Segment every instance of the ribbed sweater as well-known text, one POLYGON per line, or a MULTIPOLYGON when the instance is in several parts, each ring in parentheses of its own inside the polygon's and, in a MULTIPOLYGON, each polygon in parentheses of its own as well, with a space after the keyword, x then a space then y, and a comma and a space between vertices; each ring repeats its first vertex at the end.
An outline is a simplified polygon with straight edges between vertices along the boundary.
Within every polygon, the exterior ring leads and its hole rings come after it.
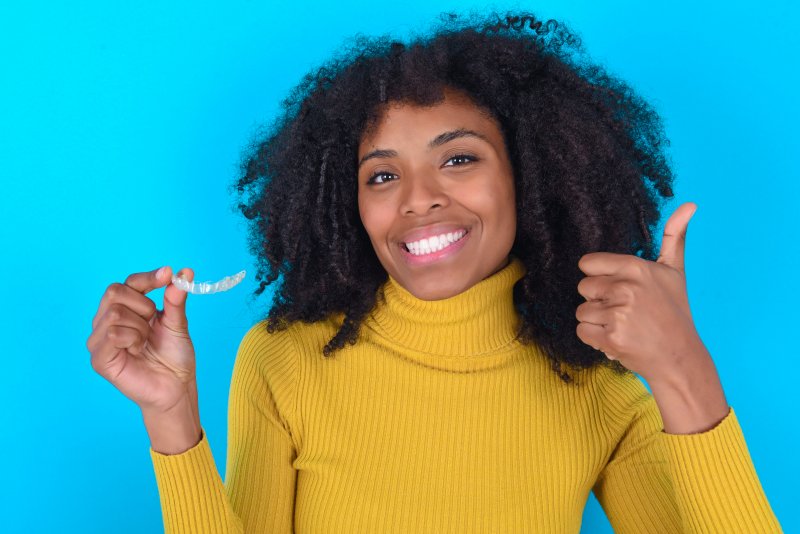
POLYGON ((519 318, 513 303, 513 285, 525 274, 525 266, 514 256, 507 266, 458 295, 438 301, 419 300, 389 276, 380 299, 362 325, 359 340, 325 359, 320 350, 337 331, 343 315, 315 323, 295 322, 285 330, 268 333, 264 320, 251 327, 241 342, 234 365, 230 389, 227 464, 224 484, 217 470, 204 429, 200 443, 182 454, 166 455, 151 451, 166 533, 578 533, 589 492, 593 491, 616 533, 770 533, 783 532, 762 489, 733 408, 715 428, 694 435, 665 434, 656 401, 635 375, 621 376, 604 366, 573 372, 574 383, 563 382, 538 347, 520 343, 516 335, 519 318))

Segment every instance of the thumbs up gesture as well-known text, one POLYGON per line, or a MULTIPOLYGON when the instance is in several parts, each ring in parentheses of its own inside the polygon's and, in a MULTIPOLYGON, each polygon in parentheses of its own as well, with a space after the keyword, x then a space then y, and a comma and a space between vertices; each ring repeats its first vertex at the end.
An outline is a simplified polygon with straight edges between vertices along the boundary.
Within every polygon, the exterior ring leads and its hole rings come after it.
POLYGON ((685 203, 678 208, 667 221, 659 258, 654 262, 630 255, 599 252, 583 255, 578 264, 579 269, 587 275, 578 283, 578 292, 588 300, 577 308, 577 336, 585 343, 605 353, 609 359, 617 360, 626 368, 639 374, 648 381, 674 383, 700 368, 708 369, 710 357, 698 335, 691 314, 688 300, 684 259, 687 225, 698 207, 693 203, 685 203))
POLYGON ((708 431, 728 416, 729 408, 715 366, 694 325, 688 301, 684 260, 687 227, 698 206, 692 203, 684 203, 667 220, 659 258, 654 262, 631 255, 597 252, 582 256, 577 267, 588 276, 579 281, 578 292, 588 300, 577 308, 577 336, 584 342, 642 376, 648 382, 662 417, 665 433, 688 434, 708 431))

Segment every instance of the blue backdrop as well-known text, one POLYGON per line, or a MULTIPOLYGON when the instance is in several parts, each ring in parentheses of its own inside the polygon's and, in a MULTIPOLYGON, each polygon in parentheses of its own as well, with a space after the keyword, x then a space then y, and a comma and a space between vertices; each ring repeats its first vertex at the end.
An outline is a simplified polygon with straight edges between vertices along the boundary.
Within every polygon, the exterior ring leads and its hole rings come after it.
MULTIPOLYGON (((354 33, 404 35, 423 28, 441 12, 487 5, 469 1, 410 1, 407 8, 371 2, 266 2, 231 0, 223 4, 178 0, 171 2, 3 2, 0 6, 0 242, 5 260, 0 263, 3 296, 0 395, 6 480, 1 498, 6 532, 160 532, 162 517, 140 410, 92 370, 85 344, 100 297, 109 283, 164 264, 193 267, 199 280, 218 279, 246 268, 251 275, 235 290, 211 297, 189 297, 190 329, 197 349, 201 417, 222 475, 225 467, 227 394, 235 352, 243 333, 268 308, 269 294, 251 302, 253 262, 247 250, 245 220, 234 212, 226 187, 236 175, 242 151, 263 124, 270 122, 287 90, 354 33)), ((794 486, 799 473, 793 372, 800 352, 797 348, 798 241, 793 227, 800 191, 797 83, 798 9, 789 2, 542 2, 521 4, 543 17, 563 20, 581 35, 590 54, 652 101, 664 118, 677 175, 675 199, 661 223, 681 202, 694 201, 699 209, 689 225, 686 260, 690 299, 698 330, 715 359, 729 403, 735 408, 763 486, 787 533, 800 531, 794 486)), ((612 532, 600 507, 591 496, 584 515, 584 532, 612 532)), ((150 294, 160 308, 162 290, 150 294)))

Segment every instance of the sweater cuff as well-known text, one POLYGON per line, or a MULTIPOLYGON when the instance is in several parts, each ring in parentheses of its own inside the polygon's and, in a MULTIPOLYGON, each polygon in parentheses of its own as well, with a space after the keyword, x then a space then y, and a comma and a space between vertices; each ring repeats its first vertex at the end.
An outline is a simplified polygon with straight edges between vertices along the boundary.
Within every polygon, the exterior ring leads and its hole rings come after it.
POLYGON ((150 449, 161 503, 165 532, 191 532, 195 533, 218 532, 223 530, 209 530, 209 526, 220 526, 229 524, 231 519, 227 497, 206 436, 205 430, 201 427, 202 437, 198 444, 182 453, 173 455, 166 455, 150 449))
POLYGON ((201 426, 201 440, 193 447, 179 454, 164 454, 156 451, 150 446, 150 452, 156 471, 160 467, 165 467, 169 465, 180 465, 180 462, 186 462, 188 457, 198 457, 203 456, 204 451, 210 453, 210 447, 204 430, 201 426))
POLYGON ((702 523, 710 517, 734 529, 729 531, 748 531, 754 525, 770 524, 776 527, 775 532, 779 532, 780 528, 763 491, 747 447, 743 433, 732 407, 728 415, 715 427, 705 432, 684 435, 661 432, 660 436, 666 452, 678 500, 686 522, 703 532, 702 523), (740 503, 749 503, 744 508, 740 503))

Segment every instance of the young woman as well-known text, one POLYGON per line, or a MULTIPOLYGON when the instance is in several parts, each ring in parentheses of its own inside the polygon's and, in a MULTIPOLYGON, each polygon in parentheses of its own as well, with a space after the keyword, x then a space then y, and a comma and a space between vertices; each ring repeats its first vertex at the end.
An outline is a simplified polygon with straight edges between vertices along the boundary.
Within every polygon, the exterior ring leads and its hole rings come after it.
POLYGON ((725 398, 713 361, 694 328, 687 297, 683 258, 687 224, 697 206, 684 203, 668 220, 659 250, 652 236, 660 217, 660 201, 673 196, 660 117, 627 86, 584 58, 578 40, 561 26, 526 14, 464 25, 455 19, 408 45, 386 39, 365 40, 307 77, 285 102, 285 114, 247 159, 237 184, 244 216, 253 221, 252 248, 259 260, 259 293, 281 277, 269 316, 246 332, 237 355, 230 392, 227 474, 223 485, 199 420, 194 353, 185 312, 186 294, 170 284, 171 268, 131 275, 123 284, 111 284, 102 298, 88 343, 94 368, 142 408, 168 532, 578 532, 589 492, 594 491, 616 532, 777 532, 781 530, 758 480, 740 427, 725 398), (166 286, 162 312, 144 294, 166 286), (651 395, 633 372, 648 380, 651 395))

